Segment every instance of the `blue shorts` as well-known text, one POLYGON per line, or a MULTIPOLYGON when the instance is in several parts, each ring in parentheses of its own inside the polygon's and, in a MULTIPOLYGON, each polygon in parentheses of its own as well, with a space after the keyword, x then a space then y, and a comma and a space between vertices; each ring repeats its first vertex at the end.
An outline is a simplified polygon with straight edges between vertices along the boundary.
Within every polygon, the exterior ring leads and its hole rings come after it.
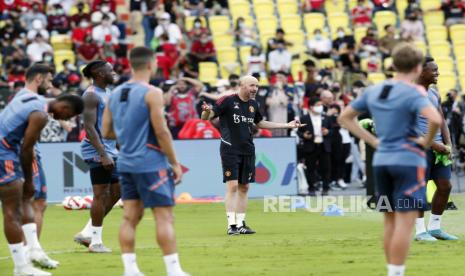
POLYGON ((393 166, 377 166, 373 167, 375 180, 375 195, 378 201, 377 208, 379 211, 390 212, 394 211, 399 212, 418 210, 427 210, 425 172, 425 168, 413 166, 393 166))
POLYGON ((40 158, 36 159, 38 160, 34 160, 33 165, 33 181, 35 189, 34 199, 46 199, 47 197, 47 190, 45 174, 43 170, 43 167, 40 158))
POLYGON ((147 173, 121 173, 121 196, 122 200, 141 200, 145 208, 164 207, 173 206, 175 205, 174 192, 174 182, 172 170, 161 170, 147 173))
POLYGON ((427 162, 426 179, 427 180, 450 180, 451 178, 451 165, 445 166, 441 163, 437 164, 435 164, 436 156, 433 150, 429 150, 428 149, 426 158, 427 162))
POLYGON ((115 164, 114 169, 110 171, 106 169, 102 166, 101 162, 97 162, 91 159, 87 160, 85 160, 85 161, 89 167, 91 180, 92 185, 110 184, 119 183, 119 174, 117 170, 117 159, 114 159, 115 164))
POLYGON ((0 160, 0 186, 5 185, 15 180, 23 178, 23 174, 19 162, 11 160, 0 160))

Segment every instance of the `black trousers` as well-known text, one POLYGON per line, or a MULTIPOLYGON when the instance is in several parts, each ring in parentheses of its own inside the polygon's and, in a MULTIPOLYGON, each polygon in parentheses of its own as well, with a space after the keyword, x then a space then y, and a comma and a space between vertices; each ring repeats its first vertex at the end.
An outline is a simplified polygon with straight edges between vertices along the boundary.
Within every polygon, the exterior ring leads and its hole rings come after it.
POLYGON ((305 155, 306 175, 309 187, 309 192, 315 192, 315 183, 319 181, 320 176, 323 183, 323 191, 328 191, 331 175, 331 158, 330 153, 326 152, 323 144, 315 144, 315 150, 311 152, 306 152, 305 155))
POLYGON ((344 179, 346 167, 345 161, 348 157, 350 155, 351 145, 352 144, 345 144, 339 143, 341 144, 336 147, 332 147, 331 160, 331 180, 333 181, 337 181, 340 179, 344 179))

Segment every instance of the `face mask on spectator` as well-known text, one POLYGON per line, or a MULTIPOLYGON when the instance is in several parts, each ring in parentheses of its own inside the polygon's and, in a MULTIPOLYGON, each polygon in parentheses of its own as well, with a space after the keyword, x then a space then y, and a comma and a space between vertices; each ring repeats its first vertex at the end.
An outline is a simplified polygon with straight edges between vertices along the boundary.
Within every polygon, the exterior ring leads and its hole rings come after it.
POLYGON ((231 81, 230 84, 231 87, 234 88, 238 86, 238 82, 236 81, 231 81))
POLYGON ((205 44, 209 41, 208 38, 201 38, 200 40, 202 44, 205 44))
POLYGON ((195 22, 194 24, 194 28, 201 28, 201 23, 199 22, 195 22))
POLYGON ((106 14, 106 13, 110 12, 110 7, 107 5, 102 5, 101 8, 102 13, 106 14))
POLYGON ((314 106, 313 108, 313 112, 319 114, 321 114, 323 111, 323 106, 319 105, 321 106, 314 106))
POLYGON ((48 55, 44 57, 44 61, 47 62, 51 62, 53 58, 51 57, 53 56, 48 55))
POLYGON ((338 36, 339 38, 343 38, 345 36, 345 32, 343 31, 338 31, 338 36))
POLYGON ((321 33, 316 33, 315 36, 316 41, 317 40, 321 40, 322 38, 322 37, 321 33))
POLYGON ((243 28, 244 26, 244 22, 242 21, 241 20, 238 24, 239 28, 243 28))
POLYGON ((15 40, 15 43, 18 45, 23 45, 24 44, 22 39, 19 39, 19 38, 15 40))
POLYGON ((64 13, 63 9, 59 8, 61 9, 57 9, 56 12, 57 15, 63 15, 64 13))
POLYGON ((80 22, 80 26, 81 28, 85 28, 89 27, 89 22, 83 20, 83 21, 80 22))

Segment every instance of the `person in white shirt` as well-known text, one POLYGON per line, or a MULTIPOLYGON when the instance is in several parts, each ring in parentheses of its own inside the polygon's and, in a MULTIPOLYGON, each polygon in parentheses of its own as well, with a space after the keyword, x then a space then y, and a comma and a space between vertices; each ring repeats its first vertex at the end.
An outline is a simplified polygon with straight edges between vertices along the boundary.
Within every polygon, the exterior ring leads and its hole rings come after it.
POLYGON ((41 62, 43 61, 44 53, 53 53, 53 49, 51 45, 47 43, 40 33, 36 35, 34 42, 33 42, 27 46, 26 52, 28 56, 32 63, 41 62))
POLYGON ((307 42, 309 50, 311 55, 319 59, 328 58, 330 57, 332 48, 332 41, 327 37, 323 36, 323 35, 320 29, 315 29, 314 33, 314 37, 307 42))
POLYGON ((417 11, 413 11, 415 12, 410 13, 406 19, 402 22, 400 34, 401 34, 401 38, 408 41, 420 41, 424 40, 424 28, 422 20, 419 17, 419 15, 417 11))
POLYGON ((284 44, 281 42, 279 42, 276 49, 270 52, 268 58, 270 71, 274 74, 275 74, 279 71, 284 71, 282 72, 288 73, 290 72, 292 56, 290 52, 286 49, 284 44))
POLYGON ((168 34, 169 42, 170 43, 176 45, 178 45, 183 39, 181 31, 178 25, 174 23, 171 22, 171 19, 170 14, 165 12, 159 18, 159 23, 155 29, 154 34, 156 38, 160 38, 164 33, 168 34))
POLYGON ((261 53, 261 49, 260 48, 256 46, 252 46, 251 50, 251 54, 247 59, 248 70, 247 74, 250 75, 256 73, 260 74, 261 77, 266 77, 266 60, 265 55, 261 53))
MULTIPOLYGON (((288 120, 288 107, 289 99, 284 88, 284 82, 287 76, 278 73, 278 79, 274 86, 271 88, 271 92, 266 100, 266 104, 268 107, 268 119, 272 121, 277 122, 286 123, 288 120)), ((274 137, 283 137, 287 136, 287 129, 272 129, 271 131, 274 137)))
POLYGON ((99 44, 110 43, 114 45, 118 44, 118 39, 120 35, 120 32, 117 26, 113 25, 111 20, 109 16, 105 14, 102 18, 101 24, 98 25, 93 28, 92 35, 93 40, 97 42, 99 44))

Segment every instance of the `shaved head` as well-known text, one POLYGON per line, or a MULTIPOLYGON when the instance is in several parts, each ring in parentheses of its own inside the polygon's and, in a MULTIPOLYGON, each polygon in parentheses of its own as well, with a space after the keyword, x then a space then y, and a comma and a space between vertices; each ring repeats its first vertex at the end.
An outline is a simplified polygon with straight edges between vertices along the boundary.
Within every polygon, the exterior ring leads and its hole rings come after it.
POLYGON ((240 79, 240 91, 239 93, 246 99, 250 99, 250 98, 254 99, 256 94, 258 91, 258 81, 255 77, 248 75, 244 76, 240 79))
POLYGON ((248 85, 246 84, 254 83, 258 85, 258 80, 254 77, 250 75, 245 75, 247 76, 243 76, 240 80, 240 84, 243 85, 248 85))
POLYGON ((328 105, 332 104, 334 100, 334 96, 333 93, 328 90, 325 90, 321 92, 320 98, 324 105, 328 105))

